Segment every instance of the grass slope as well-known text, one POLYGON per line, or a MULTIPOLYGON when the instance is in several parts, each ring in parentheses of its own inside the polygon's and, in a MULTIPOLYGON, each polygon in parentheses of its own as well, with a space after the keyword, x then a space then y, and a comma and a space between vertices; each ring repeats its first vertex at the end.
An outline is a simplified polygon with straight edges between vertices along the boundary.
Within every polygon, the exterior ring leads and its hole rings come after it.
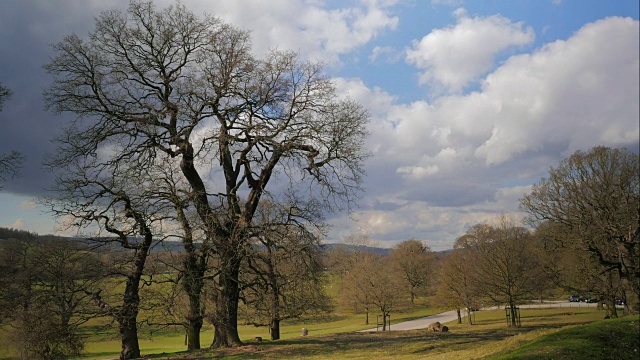
POLYGON ((340 334, 315 335, 303 338, 299 336, 281 341, 248 342, 245 347, 213 350, 207 349, 196 352, 182 352, 148 356, 154 359, 230 359, 237 360, 260 359, 309 359, 313 360, 328 359, 362 360, 379 359, 397 359, 401 360, 422 359, 458 359, 462 360, 488 358, 497 354, 505 354, 518 349, 541 337, 559 332, 566 328, 594 322, 602 318, 603 313, 594 309, 572 309, 569 313, 566 309, 534 309, 522 311, 523 324, 522 328, 510 328, 505 325, 504 311, 484 311, 478 312, 475 325, 449 323, 450 333, 435 333, 424 330, 368 333, 349 332, 340 334))
POLYGON ((620 360, 631 359, 635 360, 640 359, 640 318, 636 316, 601 321, 585 325, 577 326, 542 336, 516 350, 494 357, 489 358, 499 360, 518 359, 523 360, 554 359, 603 359, 620 360))
MULTIPOLYGON (((281 336, 284 341, 272 342, 266 341, 262 344, 286 344, 286 340, 300 338, 302 327, 307 328, 312 337, 353 332, 364 329, 375 327, 375 316, 371 316, 369 325, 364 325, 364 315, 334 315, 305 321, 299 320, 282 321, 281 336)), ((184 338, 184 332, 178 329, 157 330, 150 332, 144 328, 139 333, 141 351, 143 355, 156 354, 167 354, 184 352, 185 347, 184 338)), ((111 358, 117 358, 120 350, 120 342, 116 330, 106 331, 99 331, 100 326, 85 327, 85 333, 90 336, 85 348, 85 353, 77 359, 88 360, 111 358)), ((437 308, 417 308, 417 309, 401 313, 397 313, 392 316, 392 323, 396 323, 430 315, 443 311, 437 308)), ((269 340, 268 328, 242 325, 238 327, 241 340, 249 343, 258 336, 269 340)), ((206 323, 201 335, 201 343, 203 347, 208 347, 213 341, 213 331, 211 326, 206 323)), ((0 350, 0 359, 4 358, 1 348, 0 350)))
MULTIPOLYGON (((231 359, 235 360, 256 359, 349 359, 353 360, 392 359, 408 360, 417 359, 638 359, 638 343, 640 320, 638 316, 613 320, 600 321, 605 313, 594 308, 575 308, 547 309, 522 309, 522 328, 510 328, 506 326, 504 311, 481 311, 476 314, 475 325, 448 323, 450 333, 435 333, 424 330, 360 333, 356 331, 364 328, 362 316, 337 316, 311 322, 290 322, 283 327, 284 339, 279 341, 269 341, 266 329, 245 326, 241 327, 241 337, 247 344, 238 348, 184 352, 184 333, 166 330, 143 335, 141 346, 146 359, 231 359), (300 337, 301 326, 310 329, 310 336, 300 337), (258 343, 252 339, 256 336, 262 336, 265 341, 258 343)), ((112 359, 118 356, 119 342, 115 334, 108 332, 99 333, 93 330, 91 339, 87 344, 87 352, 79 359, 112 359)), ((396 315, 394 322, 427 315, 436 309, 423 309, 396 315)), ((203 335, 203 347, 211 343, 211 330, 207 329, 203 335)), ((12 357, 8 353, 3 354, 0 348, 0 358, 12 357)))

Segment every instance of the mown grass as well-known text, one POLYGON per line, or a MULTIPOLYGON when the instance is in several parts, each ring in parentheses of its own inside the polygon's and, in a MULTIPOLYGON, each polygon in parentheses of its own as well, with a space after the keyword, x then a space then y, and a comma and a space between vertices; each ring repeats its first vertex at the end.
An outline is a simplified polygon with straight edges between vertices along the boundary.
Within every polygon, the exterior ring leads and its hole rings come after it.
MULTIPOLYGON (((190 353, 181 352, 148 356, 154 359, 232 359, 236 360, 255 359, 345 359, 350 360, 379 359, 482 359, 514 351, 541 337, 557 333, 563 330, 599 320, 603 317, 603 313, 592 308, 572 309, 540 309, 522 310, 522 328, 507 328, 503 311, 480 311, 476 317, 477 325, 449 323, 450 333, 435 333, 424 330, 380 332, 368 333, 352 332, 304 337, 299 336, 279 341, 247 342, 246 346, 238 348, 213 350, 208 349, 190 353)), ((618 346, 615 342, 609 346, 618 346)))
MULTIPOLYGON (((450 333, 435 333, 424 330, 362 333, 356 331, 372 327, 365 325, 363 316, 338 316, 310 321, 286 322, 282 329, 282 340, 270 342, 267 329, 241 325, 240 334, 246 345, 238 348, 213 350, 205 349, 195 352, 184 352, 184 332, 169 328, 151 333, 148 329, 142 329, 141 348, 145 358, 156 359, 232 359, 236 360, 253 359, 402 359, 569 359, 583 358, 604 359, 637 359, 639 317, 626 318, 599 322, 605 313, 592 308, 570 308, 550 309, 521 309, 522 328, 510 328, 506 326, 504 311, 481 311, 476 314, 475 325, 448 323, 450 333), (302 327, 309 329, 310 336, 301 337, 300 331, 302 327), (260 335, 264 340, 260 343, 253 340, 260 335), (571 352, 571 347, 584 352, 571 352)), ((93 334, 86 348, 86 354, 80 359, 105 359, 118 357, 120 342, 114 330, 104 330, 98 323, 85 330, 93 334)), ((441 309, 424 308, 393 316, 394 323, 436 313, 441 309)), ((212 340, 212 328, 206 328, 202 335, 202 344, 206 349, 212 340)))
POLYGON ((491 358, 498 360, 520 359, 527 360, 542 360, 551 358, 560 360, 585 359, 610 359, 615 360, 640 359, 640 316, 606 320, 585 325, 564 329, 554 333, 542 336, 516 350, 491 358))
MULTIPOLYGON (((299 338, 303 327, 307 329, 312 337, 321 335, 347 333, 375 327, 375 315, 370 315, 370 324, 366 326, 364 314, 354 315, 342 315, 338 314, 304 321, 300 320, 287 320, 282 323, 281 332, 281 338, 285 340, 299 338)), ((87 360, 117 358, 120 350, 121 345, 117 332, 117 325, 104 318, 102 319, 93 319, 82 327, 82 335, 87 337, 84 354, 77 359, 87 360)), ((142 354, 174 353, 183 351, 186 347, 184 341, 184 332, 179 328, 173 327, 161 329, 144 327, 140 329, 140 343, 142 354)), ((391 320, 393 324, 434 314, 444 310, 422 306, 411 310, 392 314, 391 320)), ((11 335, 12 329, 8 326, 0 326, 0 359, 16 358, 18 354, 11 341, 11 335)), ((264 339, 269 339, 268 329, 264 327, 246 326, 239 326, 239 332, 242 340, 249 343, 258 336, 264 339)), ((203 347, 208 347, 213 341, 213 330, 211 326, 205 325, 201 335, 201 343, 203 347)))
MULTIPOLYGON (((272 343, 277 344, 284 344, 286 340, 300 337, 302 327, 306 328, 312 337, 330 334, 337 334, 356 331, 375 327, 375 316, 371 317, 369 326, 364 323, 364 315, 336 315, 309 320, 291 320, 282 322, 281 335, 282 341, 272 343)), ((142 328, 140 332, 140 344, 142 354, 174 353, 184 351, 185 347, 184 340, 184 332, 177 328, 169 328, 162 330, 153 330, 142 328)), ((85 334, 94 333, 86 343, 85 354, 78 359, 90 360, 94 359, 117 358, 120 350, 120 343, 116 330, 105 331, 101 325, 94 325, 90 328, 85 329, 85 334)), ((396 314, 392 318, 392 323, 396 323, 439 313, 443 309, 431 308, 418 308, 413 310, 396 314)), ((242 341, 250 343, 257 337, 261 337, 266 340, 270 337, 267 327, 239 326, 239 333, 242 341)), ((211 326, 204 326, 201 336, 201 343, 203 347, 207 347, 213 342, 213 330, 211 326)))

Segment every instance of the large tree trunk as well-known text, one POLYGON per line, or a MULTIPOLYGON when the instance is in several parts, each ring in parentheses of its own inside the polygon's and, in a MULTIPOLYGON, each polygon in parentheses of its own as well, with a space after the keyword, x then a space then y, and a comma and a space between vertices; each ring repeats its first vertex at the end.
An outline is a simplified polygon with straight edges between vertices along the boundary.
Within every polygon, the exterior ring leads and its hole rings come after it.
POLYGON ((141 356, 137 332, 137 323, 136 319, 137 313, 137 308, 135 314, 123 314, 123 318, 119 320, 119 331, 121 339, 121 346, 120 360, 137 359, 141 356))
MULTIPOLYGON (((140 283, 146 261, 153 238, 151 231, 146 225, 142 225, 145 232, 145 238, 139 249, 137 249, 134 261, 134 266, 133 274, 128 277, 123 298, 123 305, 118 318, 122 347, 120 357, 121 360, 133 359, 141 357, 137 331, 137 317, 139 310, 140 299, 139 294, 140 283)), ((138 219, 139 224, 145 224, 142 220, 138 219)))
POLYGON ((189 307, 188 314, 186 318, 187 322, 187 346, 188 350, 195 350, 201 348, 200 341, 200 334, 203 323, 203 318, 200 297, 201 287, 195 287, 200 289, 198 289, 193 292, 189 292, 189 307))
POLYGON ((277 318, 273 318, 270 324, 271 340, 279 340, 280 338, 280 322, 281 320, 277 318))
POLYGON ((457 314, 458 324, 462 324, 461 311, 461 309, 459 308, 456 309, 457 314))
POLYGON ((618 315, 616 306, 615 302, 615 298, 611 296, 607 296, 604 301, 606 305, 606 317, 609 318, 618 318, 618 315))
POLYGON ((195 250, 192 243, 185 244, 185 248, 188 252, 185 264, 185 277, 183 286, 188 295, 189 303, 188 315, 186 316, 187 326, 187 346, 188 350, 196 350, 201 348, 200 339, 200 334, 203 323, 204 316, 202 310, 201 296, 204 283, 204 273, 206 265, 204 261, 205 254, 196 255, 195 250))
MULTIPOLYGON (((203 316, 191 316, 191 313, 188 319, 187 330, 187 346, 188 350, 195 350, 201 348, 200 339, 200 334, 203 323, 203 316)), ((196 308, 190 305, 190 313, 196 308)))
POLYGON ((221 258, 221 270, 218 283, 219 291, 215 312, 214 323, 214 338, 211 347, 220 347, 241 346, 242 344, 238 334, 237 322, 238 314, 239 290, 238 278, 240 263, 240 259, 225 259, 221 258))
POLYGON ((365 325, 368 325, 369 323, 369 313, 368 309, 365 309, 365 325))
POLYGON ((383 315, 383 331, 390 330, 390 324, 387 324, 387 313, 383 311, 382 313, 383 315))
POLYGON ((511 304, 509 309, 510 313, 510 326, 516 327, 518 326, 517 317, 516 307, 515 304, 511 304))
POLYGON ((271 308, 272 320, 271 318, 270 324, 271 340, 280 340, 280 303, 279 288, 276 276, 275 275, 275 271, 271 266, 270 271, 270 280, 272 289, 271 308))
POLYGON ((139 310, 139 285, 141 273, 136 272, 134 275, 129 277, 126 285, 123 300, 123 305, 118 316, 117 320, 119 324, 119 332, 121 339, 121 348, 120 359, 125 360, 138 358, 141 357, 137 331, 137 317, 139 310))

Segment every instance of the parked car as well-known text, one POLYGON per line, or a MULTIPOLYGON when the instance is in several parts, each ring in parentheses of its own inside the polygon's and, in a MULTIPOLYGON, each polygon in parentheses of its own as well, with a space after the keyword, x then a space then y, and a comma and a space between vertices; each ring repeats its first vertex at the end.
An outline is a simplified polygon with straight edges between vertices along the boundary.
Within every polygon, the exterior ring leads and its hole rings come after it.
POLYGON ((616 305, 621 306, 625 305, 624 301, 620 299, 616 299, 615 302, 616 305))
POLYGON ((578 302, 580 301, 580 297, 574 295, 570 295, 572 296, 569 296, 568 301, 571 302, 578 302))
POLYGON ((594 298, 589 298, 584 301, 587 303, 597 303, 598 301, 598 299, 594 298))

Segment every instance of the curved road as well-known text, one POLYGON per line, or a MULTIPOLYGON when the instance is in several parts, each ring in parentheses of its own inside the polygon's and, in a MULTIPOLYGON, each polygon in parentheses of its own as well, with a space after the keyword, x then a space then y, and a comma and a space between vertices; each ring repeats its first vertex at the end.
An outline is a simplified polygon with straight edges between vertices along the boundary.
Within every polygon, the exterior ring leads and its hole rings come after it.
MULTIPOLYGON (((449 322, 457 320, 457 312, 453 310, 438 314, 400 323, 391 325, 391 330, 395 331, 423 329, 428 327, 428 325, 437 321, 443 324, 449 322)), ((592 303, 568 302, 561 301, 559 302, 547 302, 540 304, 535 304, 519 305, 520 309, 543 308, 549 308, 594 307, 598 304, 592 303)), ((501 309, 504 307, 496 307, 483 308, 482 310, 492 310, 501 309)), ((361 332, 374 332, 378 330, 375 328, 363 330, 361 332)), ((467 313, 463 310, 460 314, 464 317, 467 313)))

